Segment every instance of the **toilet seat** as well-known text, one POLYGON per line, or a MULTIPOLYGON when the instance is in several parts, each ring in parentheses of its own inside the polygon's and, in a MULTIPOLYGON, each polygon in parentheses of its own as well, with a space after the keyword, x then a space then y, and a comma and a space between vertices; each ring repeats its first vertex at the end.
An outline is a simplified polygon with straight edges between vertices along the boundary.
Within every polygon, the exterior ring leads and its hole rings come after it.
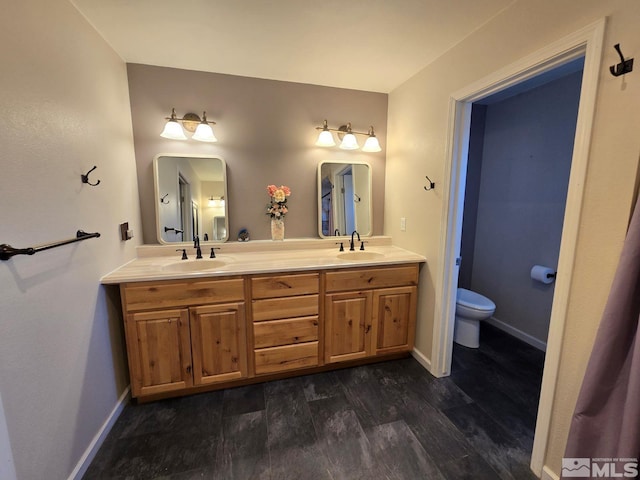
POLYGON ((495 311, 496 307, 493 301, 475 292, 462 288, 458 288, 456 304, 477 311, 495 311))

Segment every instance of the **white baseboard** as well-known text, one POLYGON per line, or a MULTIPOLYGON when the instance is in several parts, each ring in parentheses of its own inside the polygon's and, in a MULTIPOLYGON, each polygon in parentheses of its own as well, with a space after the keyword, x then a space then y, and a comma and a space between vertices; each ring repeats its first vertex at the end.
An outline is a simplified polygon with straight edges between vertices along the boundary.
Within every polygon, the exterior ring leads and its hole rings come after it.
POLYGON ((71 473, 67 480, 80 480, 87 470, 89 466, 99 450, 111 429, 122 412, 129 399, 130 387, 128 386, 122 394, 112 411, 98 431, 71 473))
POLYGON ((489 319, 485 320, 487 323, 513 336, 538 349, 542 351, 546 352, 547 344, 532 336, 506 323, 499 320, 494 317, 490 317, 489 319))
POLYGON ((558 480, 560 479, 559 475, 558 475, 552 471, 549 467, 545 465, 542 472, 541 480, 558 480))
POLYGON ((423 353, 418 350, 414 348, 411 353, 412 355, 425 369, 431 373, 431 360, 424 355, 423 353))

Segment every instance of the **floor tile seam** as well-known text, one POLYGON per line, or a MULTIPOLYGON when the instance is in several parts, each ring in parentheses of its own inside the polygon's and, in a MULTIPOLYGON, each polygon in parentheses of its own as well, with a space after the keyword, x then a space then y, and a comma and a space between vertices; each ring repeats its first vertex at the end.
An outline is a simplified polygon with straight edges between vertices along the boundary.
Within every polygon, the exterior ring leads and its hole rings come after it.
MULTIPOLYGON (((314 445, 316 445, 320 454, 323 455, 324 460, 326 461, 326 465, 329 466, 336 467, 327 452, 325 443, 325 439, 321 437, 317 423, 309 404, 313 401, 320 401, 326 399, 318 399, 309 401, 303 391, 304 406, 311 422, 315 439, 314 445)), ((331 469, 327 468, 327 472, 333 480, 335 477, 331 469)))
MULTIPOLYGON (((301 392, 301 398, 305 412, 310 420, 313 431, 313 441, 312 445, 317 445, 318 441, 319 441, 315 426, 313 423, 313 417, 304 393, 305 392, 301 392)), ((265 419, 267 427, 267 447, 269 454, 270 467, 272 464, 271 457, 272 453, 272 447, 269 434, 270 432, 269 425, 268 402, 265 397, 265 419)), ((276 451, 287 448, 289 447, 281 445, 273 446, 273 450, 276 451)))
MULTIPOLYGON (((332 460, 327 449, 328 444, 332 443, 330 439, 327 439, 320 435, 319 427, 313 415, 311 414, 311 419, 317 441, 319 444, 320 450, 329 465, 335 468, 339 469, 341 465, 336 465, 332 460)), ((359 427, 366 441, 370 451, 372 450, 370 441, 352 405, 350 403, 344 411, 350 411, 352 412, 359 427)), ((327 399, 319 399, 313 401, 321 401, 327 399)), ((310 410, 309 404, 310 402, 306 402, 309 409, 310 410)), ((343 395, 346 397, 346 392, 343 391, 343 395)), ((359 437, 354 437, 350 439, 353 440, 359 437)), ((333 473, 330 472, 331 476, 334 477, 333 473)))

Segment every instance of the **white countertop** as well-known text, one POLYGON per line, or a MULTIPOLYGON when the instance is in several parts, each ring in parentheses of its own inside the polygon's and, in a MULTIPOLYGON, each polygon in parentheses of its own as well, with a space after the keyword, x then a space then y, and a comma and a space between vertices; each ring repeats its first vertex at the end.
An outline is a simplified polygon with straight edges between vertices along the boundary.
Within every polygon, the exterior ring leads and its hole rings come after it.
POLYGON ((371 237, 365 239, 365 251, 360 253, 358 242, 354 252, 349 252, 349 239, 340 238, 322 239, 287 240, 283 242, 257 241, 244 243, 236 242, 213 245, 202 244, 203 259, 195 260, 195 250, 190 246, 186 248, 189 260, 181 260, 181 253, 175 251, 185 245, 169 245, 143 246, 138 248, 137 258, 101 278, 101 284, 116 284, 131 282, 210 277, 277 272, 290 272, 311 270, 345 268, 427 262, 425 257, 392 245, 390 237, 371 237), (215 261, 208 258, 212 246, 218 247, 215 261), (344 241, 345 252, 339 252, 339 247, 334 243, 344 241))

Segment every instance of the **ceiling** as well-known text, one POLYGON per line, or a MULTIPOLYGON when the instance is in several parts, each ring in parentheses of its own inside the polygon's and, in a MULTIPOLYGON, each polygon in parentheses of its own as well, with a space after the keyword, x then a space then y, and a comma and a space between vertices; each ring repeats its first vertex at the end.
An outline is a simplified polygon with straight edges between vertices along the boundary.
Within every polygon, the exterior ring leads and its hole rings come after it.
POLYGON ((145 64, 388 93, 484 24, 515 0, 325 0, 315 2, 304 0, 70 0, 126 62, 145 64))

